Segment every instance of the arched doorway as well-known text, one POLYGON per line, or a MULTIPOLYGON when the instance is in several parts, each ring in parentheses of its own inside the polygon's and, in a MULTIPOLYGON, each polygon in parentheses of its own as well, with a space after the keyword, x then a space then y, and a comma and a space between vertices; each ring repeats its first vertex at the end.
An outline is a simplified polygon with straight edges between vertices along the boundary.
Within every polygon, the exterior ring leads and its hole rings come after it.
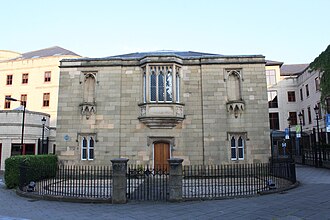
POLYGON ((170 145, 169 143, 161 142, 157 142, 155 143, 154 144, 154 169, 156 170, 169 171, 169 166, 168 159, 170 159, 170 145))

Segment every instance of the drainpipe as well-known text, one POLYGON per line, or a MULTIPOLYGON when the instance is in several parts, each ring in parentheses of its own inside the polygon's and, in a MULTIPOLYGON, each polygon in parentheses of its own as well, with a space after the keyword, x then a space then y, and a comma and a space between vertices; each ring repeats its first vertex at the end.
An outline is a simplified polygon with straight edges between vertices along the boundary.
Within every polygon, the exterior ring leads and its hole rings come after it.
POLYGON ((201 91, 201 107, 202 123, 202 160, 204 166, 205 164, 205 146, 204 141, 205 143, 204 134, 204 114, 203 110, 204 106, 203 99, 203 82, 202 65, 201 58, 199 59, 200 63, 200 77, 201 87, 200 85, 201 91))

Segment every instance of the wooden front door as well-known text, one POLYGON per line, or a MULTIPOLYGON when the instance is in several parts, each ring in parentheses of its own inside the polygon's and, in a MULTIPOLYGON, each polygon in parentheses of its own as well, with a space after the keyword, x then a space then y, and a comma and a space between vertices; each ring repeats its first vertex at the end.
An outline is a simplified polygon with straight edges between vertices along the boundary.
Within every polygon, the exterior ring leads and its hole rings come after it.
POLYGON ((169 166, 168 159, 170 159, 170 145, 167 143, 155 143, 154 146, 154 169, 157 170, 163 170, 169 171, 169 166))

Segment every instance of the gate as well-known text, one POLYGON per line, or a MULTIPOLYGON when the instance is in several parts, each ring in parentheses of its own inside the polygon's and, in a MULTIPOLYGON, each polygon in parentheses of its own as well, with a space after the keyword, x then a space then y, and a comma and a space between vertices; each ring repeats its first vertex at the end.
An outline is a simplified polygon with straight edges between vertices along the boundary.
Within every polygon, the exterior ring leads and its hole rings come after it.
POLYGON ((131 200, 154 200, 152 201, 161 200, 168 200, 169 195, 168 186, 169 173, 167 169, 167 165, 160 167, 159 165, 155 170, 147 165, 129 165, 127 175, 127 198, 131 200))

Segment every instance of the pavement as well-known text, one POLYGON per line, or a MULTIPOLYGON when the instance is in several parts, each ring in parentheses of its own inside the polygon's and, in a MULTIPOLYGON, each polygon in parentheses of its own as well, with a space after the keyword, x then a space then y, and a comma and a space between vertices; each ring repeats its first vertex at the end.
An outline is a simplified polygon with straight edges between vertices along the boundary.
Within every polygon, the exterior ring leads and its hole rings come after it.
POLYGON ((0 220, 22 220, 33 219, 38 220, 65 219, 72 220, 77 219, 81 220, 86 219, 175 219, 250 219, 290 220, 305 219, 321 220, 326 219, 330 220, 330 169, 326 169, 297 165, 297 178, 300 183, 298 187, 285 192, 247 198, 220 200, 197 201, 177 203, 151 202, 129 203, 122 205, 82 203, 74 203, 55 201, 48 201, 25 198, 17 196, 14 190, 7 189, 3 183, 3 176, 0 176, 0 220))

